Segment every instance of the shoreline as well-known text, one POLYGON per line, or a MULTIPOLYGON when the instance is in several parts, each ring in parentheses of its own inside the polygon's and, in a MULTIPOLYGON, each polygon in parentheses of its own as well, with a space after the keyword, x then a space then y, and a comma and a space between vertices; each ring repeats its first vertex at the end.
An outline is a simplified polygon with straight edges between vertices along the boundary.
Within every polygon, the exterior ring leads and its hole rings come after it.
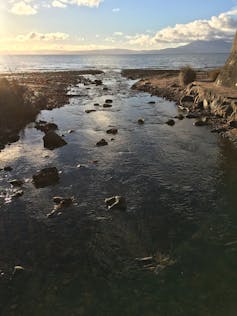
MULTIPOLYGON (((237 91, 231 88, 218 87, 214 82, 208 79, 208 71, 196 70, 197 80, 184 87, 180 86, 178 75, 179 71, 168 70, 152 72, 147 70, 146 71, 138 70, 137 72, 141 76, 140 80, 133 85, 132 89, 139 91, 146 92, 166 99, 175 102, 179 109, 181 116, 175 119, 186 118, 195 119, 194 126, 210 126, 213 133, 217 133, 234 143, 237 144, 237 91)), ((124 70, 122 74, 128 78, 135 78, 137 73, 133 70, 124 70)))

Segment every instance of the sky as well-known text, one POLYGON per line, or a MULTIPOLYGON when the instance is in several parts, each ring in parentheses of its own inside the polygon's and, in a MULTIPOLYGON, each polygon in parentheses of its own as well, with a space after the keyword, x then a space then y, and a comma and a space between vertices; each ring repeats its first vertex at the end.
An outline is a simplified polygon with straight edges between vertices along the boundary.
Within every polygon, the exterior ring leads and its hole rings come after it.
POLYGON ((196 40, 208 40, 223 39, 231 42, 237 28, 237 0, 200 0, 196 1, 190 0, 0 0, 0 54, 23 53, 39 53, 70 52, 84 50, 121 48, 119 49, 149 50, 180 46, 196 40))

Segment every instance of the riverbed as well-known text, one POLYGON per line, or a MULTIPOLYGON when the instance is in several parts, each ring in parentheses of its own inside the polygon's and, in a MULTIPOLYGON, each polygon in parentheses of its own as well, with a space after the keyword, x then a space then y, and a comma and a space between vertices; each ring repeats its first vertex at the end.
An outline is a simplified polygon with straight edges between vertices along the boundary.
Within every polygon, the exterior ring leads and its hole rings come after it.
POLYGON ((0 245, 4 250, 0 260, 3 281, 11 288, 0 305, 4 315, 77 315, 206 315, 235 315, 237 287, 237 235, 236 231, 237 151, 231 143, 215 134, 210 133, 207 126, 199 127, 193 125, 194 119, 175 120, 175 126, 170 126, 165 123, 179 114, 176 104, 164 99, 130 89, 135 81, 122 77, 118 71, 111 71, 85 78, 102 80, 108 91, 101 86, 79 84, 69 88, 70 102, 63 107, 41 112, 37 119, 58 124, 58 133, 69 143, 61 148, 51 151, 44 148, 42 139, 45 133, 35 129, 33 122, 24 129, 18 142, 6 147, 0 154, 0 167, 11 166, 12 172, 0 171, 0 200, 1 214, 0 245), (60 172, 60 181, 57 185, 39 189, 34 188, 31 178, 39 169, 56 166, 60 172), (62 215, 51 219, 46 216, 54 207, 53 196, 73 197, 73 206, 63 211, 62 215), (108 211, 103 200, 114 195, 122 195, 127 202, 127 211, 108 211), (8 285, 9 276, 15 265, 23 266, 28 273, 19 284, 8 285), (21 179, 25 182, 22 188, 24 196, 14 197, 15 189, 8 182, 13 179, 21 179), (95 143, 104 138, 108 142, 108 146, 98 147, 95 143), (118 135, 110 135, 105 132, 112 127, 118 129, 118 135), (106 99, 113 99, 112 108, 103 108, 106 99), (138 124, 138 118, 144 119, 144 124, 138 124), (90 113, 84 112, 91 109, 97 110, 90 113))

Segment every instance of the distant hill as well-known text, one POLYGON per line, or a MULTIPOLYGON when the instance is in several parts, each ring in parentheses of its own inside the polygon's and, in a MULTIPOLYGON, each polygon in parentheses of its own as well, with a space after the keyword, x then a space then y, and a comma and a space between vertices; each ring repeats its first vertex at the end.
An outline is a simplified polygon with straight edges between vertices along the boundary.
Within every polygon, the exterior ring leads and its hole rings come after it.
POLYGON ((230 53, 230 52, 232 44, 233 43, 222 40, 207 41, 203 41, 199 40, 201 41, 195 41, 189 44, 175 48, 169 48, 156 51, 152 50, 145 53, 154 54, 185 54, 206 53, 230 53))

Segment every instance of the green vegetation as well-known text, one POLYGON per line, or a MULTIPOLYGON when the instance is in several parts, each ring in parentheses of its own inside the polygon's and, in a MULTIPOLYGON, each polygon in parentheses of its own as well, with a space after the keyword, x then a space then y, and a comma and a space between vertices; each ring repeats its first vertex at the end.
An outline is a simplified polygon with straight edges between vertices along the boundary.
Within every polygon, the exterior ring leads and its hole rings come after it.
POLYGON ((189 66, 186 66, 180 69, 179 77, 179 81, 181 86, 185 86, 194 81, 195 81, 196 77, 196 73, 194 69, 189 66))

